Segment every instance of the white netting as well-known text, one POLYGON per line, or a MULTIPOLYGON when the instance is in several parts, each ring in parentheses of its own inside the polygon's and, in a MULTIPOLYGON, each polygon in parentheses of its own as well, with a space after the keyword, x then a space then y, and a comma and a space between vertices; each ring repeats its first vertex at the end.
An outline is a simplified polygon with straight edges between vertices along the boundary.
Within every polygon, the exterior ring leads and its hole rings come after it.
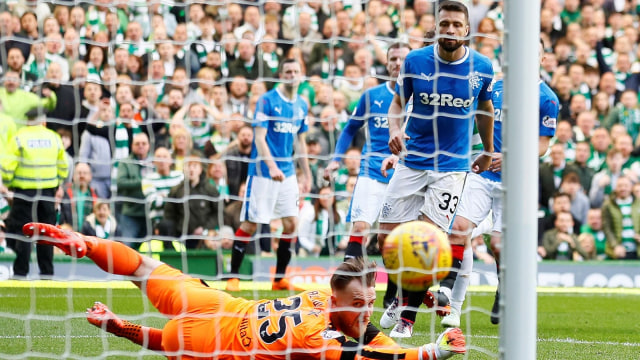
MULTIPOLYGON (((33 108, 46 115, 46 126, 61 136, 69 171, 61 193, 11 191, 4 198, 22 199, 33 221, 43 220, 34 200, 54 202, 58 213, 57 224, 90 234, 122 241, 144 253, 208 280, 219 280, 230 271, 231 249, 240 221, 241 202, 245 192, 254 117, 260 96, 278 82, 278 66, 286 57, 301 61, 304 80, 298 92, 308 104, 308 157, 313 175, 311 191, 300 198, 299 241, 289 269, 291 283, 328 285, 330 273, 342 262, 351 225, 345 221, 360 162, 359 148, 372 145, 364 129, 358 132, 330 182, 323 179, 323 170, 333 158, 339 137, 364 91, 391 79, 385 67, 388 46, 401 40, 416 50, 434 38, 436 0, 392 1, 190 1, 7 1, 0 4, 0 64, 4 80, 17 81, 17 93, 1 88, 0 129, 6 135, 2 156, 10 156, 8 142, 21 127, 29 126, 27 112, 33 108), (189 186, 188 162, 195 149, 203 170, 198 186, 189 186)), ((109 280, 123 278, 102 273, 90 262, 62 262, 56 255, 55 276, 67 293, 50 295, 69 311, 63 316, 40 312, 38 292, 47 283, 26 283, 30 305, 21 312, 1 311, 0 320, 25 331, 11 341, 26 341, 25 351, 0 352, 1 357, 22 358, 28 350, 33 356, 80 358, 88 356, 142 356, 137 347, 103 340, 100 351, 77 350, 77 342, 100 342, 92 335, 85 337, 76 327, 87 326, 81 309, 99 299, 118 310, 119 302, 142 300, 129 320, 161 327, 160 317, 143 297, 136 295, 115 295, 109 280), (45 320, 56 324, 63 350, 42 348, 37 329, 45 320), (87 299, 71 284, 78 279, 106 285, 99 298, 87 299)), ((254 292, 245 296, 259 300, 269 288, 276 262, 274 246, 282 235, 283 222, 259 225, 240 271, 242 289, 254 292)), ((476 33, 479 10, 472 12, 470 44, 492 58, 497 72, 499 67, 501 13, 499 7, 487 14, 496 20, 496 32, 480 38, 476 33)), ((13 251, 5 247, 2 276, 39 277, 34 262, 25 274, 12 269, 13 251)), ((429 310, 429 326, 417 330, 415 345, 432 341, 437 320, 429 310)), ((373 256, 379 255, 375 237, 378 231, 375 223, 366 250, 373 256)), ((385 111, 379 114, 367 103, 364 119, 376 113, 381 127, 388 126, 385 111)), ((5 220, 10 208, 0 201, 0 209, 5 220)), ((19 237, 12 241, 24 243, 30 239, 19 237)), ((51 275, 41 267, 41 278, 51 275)))

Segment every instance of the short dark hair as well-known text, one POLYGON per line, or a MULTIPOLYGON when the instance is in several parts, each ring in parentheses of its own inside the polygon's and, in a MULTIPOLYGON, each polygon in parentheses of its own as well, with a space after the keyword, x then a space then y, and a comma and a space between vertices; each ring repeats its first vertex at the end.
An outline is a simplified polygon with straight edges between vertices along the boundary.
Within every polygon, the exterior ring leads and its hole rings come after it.
POLYGON ((376 271, 376 263, 372 261, 365 262, 364 258, 358 257, 356 258, 351 258, 345 261, 338 266, 331 278, 330 283, 332 290, 343 290, 354 280, 358 280, 368 287, 375 287, 376 271))
POLYGON ((278 71, 278 74, 281 74, 285 64, 287 64, 294 63, 299 64, 299 61, 296 59, 290 58, 289 58, 282 60, 280 63, 278 71))
POLYGON ((406 48, 410 50, 411 50, 411 48, 408 43, 404 42, 395 42, 388 47, 387 52, 387 56, 392 49, 399 49, 406 48))
POLYGON ((469 14, 468 9, 464 4, 459 1, 450 0, 446 0, 441 2, 438 9, 438 12, 445 11, 461 12, 464 13, 467 24, 469 23, 469 14))

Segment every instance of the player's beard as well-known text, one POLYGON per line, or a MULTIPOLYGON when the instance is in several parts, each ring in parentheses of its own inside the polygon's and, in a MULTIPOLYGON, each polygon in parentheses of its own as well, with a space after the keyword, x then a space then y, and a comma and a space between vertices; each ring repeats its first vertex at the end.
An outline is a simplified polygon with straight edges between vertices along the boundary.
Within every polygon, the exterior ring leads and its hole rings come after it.
POLYGON ((439 40, 438 38, 438 43, 441 48, 448 52, 454 52, 464 44, 464 40, 456 40, 452 42, 450 38, 440 38, 439 40))

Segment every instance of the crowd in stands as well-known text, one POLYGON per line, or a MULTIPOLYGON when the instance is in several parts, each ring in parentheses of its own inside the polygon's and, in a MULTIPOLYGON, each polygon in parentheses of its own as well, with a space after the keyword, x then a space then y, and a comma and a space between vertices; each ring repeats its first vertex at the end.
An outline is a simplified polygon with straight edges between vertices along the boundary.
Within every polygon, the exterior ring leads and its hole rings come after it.
MULTIPOLYGON (((334 255, 346 246, 348 227, 345 217, 359 168, 360 150, 367 138, 363 132, 356 137, 331 185, 322 179, 322 170, 330 159, 341 130, 364 90, 386 81, 386 47, 400 39, 417 49, 433 38, 435 0, 299 1, 294 3, 275 1, 218 2, 214 5, 176 0, 171 6, 159 1, 5 1, 0 4, 0 146, 11 140, 12 131, 23 126, 27 111, 37 107, 47 114, 47 126, 61 135, 72 171, 59 194, 59 225, 104 238, 121 238, 136 249, 144 239, 177 237, 186 249, 227 247, 232 243, 223 234, 233 234, 238 225, 253 137, 251 124, 260 96, 277 83, 279 61, 288 58, 299 59, 306 77, 298 92, 308 102, 310 131, 306 139, 314 179, 311 193, 301 197, 298 255, 334 255)), ((541 68, 541 80, 549 83, 561 102, 556 135, 540 165, 539 258, 575 260, 638 258, 640 239, 640 37, 638 32, 640 1, 592 0, 541 0, 541 35, 547 57, 541 68)), ((470 46, 491 58, 498 73, 502 62, 503 1, 469 0, 471 29, 470 46)), ((267 256, 280 225, 276 222, 262 225, 259 251, 267 256)), ((6 216, 11 190, 3 185, 0 209, 6 216)), ((180 247, 168 240, 164 247, 180 247)))

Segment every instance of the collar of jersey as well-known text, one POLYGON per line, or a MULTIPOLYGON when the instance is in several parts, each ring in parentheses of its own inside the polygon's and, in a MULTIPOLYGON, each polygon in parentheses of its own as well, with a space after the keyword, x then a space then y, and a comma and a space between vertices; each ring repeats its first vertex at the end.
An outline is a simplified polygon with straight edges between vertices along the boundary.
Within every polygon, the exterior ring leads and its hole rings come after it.
POLYGON ((392 83, 389 81, 385 82, 385 84, 387 89, 392 95, 395 94, 395 89, 392 89, 390 84, 392 83))
POLYGON ((459 59, 454 61, 448 61, 441 58, 438 53, 439 44, 436 43, 433 47, 434 51, 434 57, 440 62, 450 65, 457 65, 462 63, 468 59, 469 55, 469 49, 468 47, 463 45, 465 50, 465 53, 462 58, 459 59))
POLYGON ((294 103, 296 99, 295 98, 292 100, 289 99, 283 94, 278 86, 276 86, 276 91, 277 93, 281 98, 284 101, 288 103, 294 103))

